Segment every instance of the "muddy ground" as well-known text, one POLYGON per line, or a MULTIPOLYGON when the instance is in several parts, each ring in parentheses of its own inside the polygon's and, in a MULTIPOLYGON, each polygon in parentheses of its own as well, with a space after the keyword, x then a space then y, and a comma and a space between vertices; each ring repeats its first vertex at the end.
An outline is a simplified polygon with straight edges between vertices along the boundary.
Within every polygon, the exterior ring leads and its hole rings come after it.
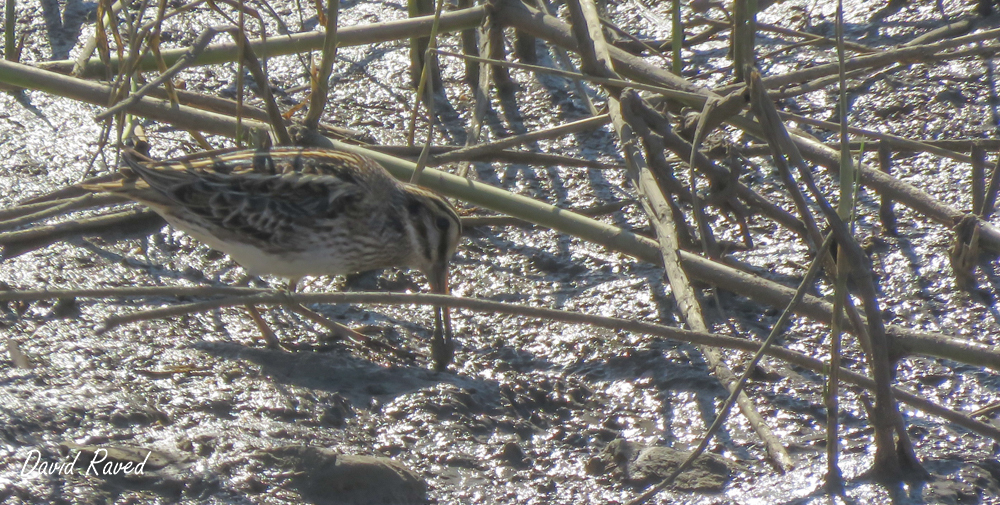
MULTIPOLYGON (((16 368, 10 355, 0 354, 0 501, 8 503, 343 503, 349 495, 328 465, 338 455, 386 457, 412 472, 395 468, 388 477, 363 465, 346 483, 360 483, 359 502, 418 501, 422 495, 409 479, 426 482, 426 497, 433 503, 623 503, 644 490, 642 467, 616 467, 641 445, 689 451, 704 433, 724 395, 695 347, 638 334, 460 310, 453 317, 460 347, 449 371, 433 372, 427 359, 411 361, 343 342, 326 342, 324 330, 278 308, 264 313, 282 340, 312 349, 295 353, 264 349, 244 311, 233 308, 100 330, 107 316, 190 301, 166 297, 123 301, 8 303, 3 309, 0 334, 26 354, 32 368, 16 368), (131 447, 157 451, 141 478, 30 472, 36 462, 63 463, 88 450, 131 447)), ((453 294, 676 325, 680 319, 660 268, 556 232, 530 225, 468 229, 453 264, 453 294)), ((823 488, 825 465, 823 377, 767 358, 747 390, 797 463, 794 471, 778 474, 743 417, 736 414, 710 447, 703 478, 660 493, 653 504, 831 504, 823 488)), ((150 286, 227 286, 246 280, 241 267, 170 226, 146 236, 77 238, 12 258, 0 264, 0 280, 12 289, 150 286)), ((889 323, 996 345, 1000 322, 992 302, 956 288, 948 261, 951 231, 899 206, 899 236, 882 235, 876 195, 864 190, 859 208, 858 235, 883 240, 873 256, 889 323)), ((865 478, 873 456, 872 434, 858 388, 846 387, 842 397, 843 471, 854 503, 1000 503, 998 442, 904 406, 909 431, 932 480, 889 490, 865 478)), ((978 57, 937 65, 914 64, 855 87, 852 124, 920 139, 995 138, 998 120, 993 60, 978 57)), ((99 149, 100 126, 92 120, 99 109, 31 90, 20 98, 0 95, 0 208, 77 182, 114 160, 112 149, 99 149)), ((403 41, 342 49, 334 73, 328 122, 361 131, 383 144, 403 144, 413 94, 408 85, 407 48, 403 41)), ((613 131, 605 128, 538 144, 536 150, 603 162, 605 169, 475 163, 472 172, 479 180, 565 207, 581 208, 633 199, 613 131)), ((938 358, 908 357, 900 362, 896 385, 966 414, 1000 401, 1000 380, 995 372, 938 358)), ((491 139, 580 119, 589 114, 570 82, 516 71, 517 103, 495 103, 486 128, 491 139)), ((974 12, 972 4, 917 2, 875 24, 869 21, 881 2, 848 4, 848 38, 885 49, 974 12)), ((433 319, 429 308, 316 305, 316 311, 402 347, 427 354, 433 319)), ((85 17, 78 35, 71 14, 93 6, 72 1, 56 7, 64 11, 62 26, 46 22, 42 5, 18 4, 18 29, 27 34, 22 61, 53 60, 94 33, 85 17)), ((760 217, 750 219, 757 248, 733 255, 786 285, 795 285, 811 259, 795 236, 760 217)), ((893 173, 958 209, 970 207, 969 166, 928 155, 897 153, 893 173)), ((703 300, 714 331, 763 339, 779 312, 721 290, 703 300)), ((472 105, 459 63, 445 59, 441 143, 462 144, 472 105)), ((346 290, 426 291, 426 280, 411 271, 393 270, 343 278, 314 278, 301 285, 306 292, 346 290)), ((834 3, 788 0, 763 12, 760 21, 832 36, 834 3)), ((608 16, 633 33, 652 38, 669 38, 668 8, 630 0, 609 6, 608 16)), ((730 82, 724 39, 688 50, 685 77, 710 87, 730 82)), ((304 100, 301 60, 287 57, 272 60, 269 69, 283 108, 304 100)), ((236 67, 220 65, 183 72, 188 90, 232 97, 236 67)), ((392 2, 342 2, 341 24, 406 18, 405 5, 392 2)), ((796 318, 782 345, 825 359, 826 326, 796 318)), ((829 59, 829 50, 807 47, 761 60, 765 76, 829 59)), ((179 156, 191 148, 190 138, 167 125, 148 124, 154 156, 179 156)), ((836 95, 832 87, 778 105, 829 120, 836 95)), ((749 186, 788 205, 767 158, 756 158, 757 167, 741 177, 749 186)), ((205 9, 163 39, 170 46, 188 46, 203 27, 220 21, 205 9)), ((642 231, 648 222, 638 205, 630 204, 601 220, 642 231)), ((290 4, 276 11, 292 31, 314 29, 315 18, 290 4)), ((996 295, 1000 275, 986 262, 978 280, 987 294, 996 295)), ((861 354, 849 338, 844 363, 865 372, 861 354)), ((738 373, 749 355, 726 351, 726 360, 738 373)), ((735 223, 717 221, 722 237, 738 239, 735 223)), ((764 34, 760 55, 786 43, 764 34)), ((545 45, 536 45, 542 64, 553 65, 545 45)), ((446 49, 459 50, 457 37, 443 38, 446 49)), ((745 145, 749 140, 730 131, 729 140, 745 145)), ((484 213, 460 204, 464 214, 484 213)))

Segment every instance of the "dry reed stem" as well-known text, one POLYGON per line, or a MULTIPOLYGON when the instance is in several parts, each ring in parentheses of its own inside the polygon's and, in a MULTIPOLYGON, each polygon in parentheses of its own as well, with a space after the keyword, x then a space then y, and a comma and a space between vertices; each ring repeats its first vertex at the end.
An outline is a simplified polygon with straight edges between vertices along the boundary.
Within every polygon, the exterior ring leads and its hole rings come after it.
MULTIPOLYGON (((951 226, 965 214, 936 200, 924 191, 909 184, 868 168, 861 167, 862 183, 902 203, 940 223, 951 226)), ((497 0, 503 7, 497 11, 497 19, 506 25, 524 30, 537 37, 571 50, 577 50, 577 45, 566 23, 510 0, 497 0)), ((704 95, 707 99, 713 92, 696 86, 681 78, 654 66, 635 56, 613 47, 608 49, 618 73, 637 81, 674 88, 678 90, 704 95)), ((823 166, 835 173, 839 170, 839 152, 828 148, 813 138, 798 133, 790 137, 806 158, 823 166)), ((1000 29, 985 32, 926 46, 907 48, 916 54, 949 48, 986 39, 999 34, 1000 29)), ((1000 229, 987 222, 979 220, 983 246, 1000 253, 1000 229)), ((759 125, 743 117, 733 117, 729 123, 754 136, 762 135, 759 125)), ((823 65, 822 76, 836 72, 837 64, 823 65)), ((893 56, 898 58, 911 53, 895 51, 893 56)), ((688 105, 699 105, 704 99, 699 102, 680 100, 688 105)), ((731 92, 734 88, 725 88, 725 92, 731 92)), ((884 53, 872 57, 882 58, 884 53)), ((765 86, 774 85, 769 83, 765 79, 765 86)), ((848 69, 853 64, 848 61, 848 69)))
MULTIPOLYGON (((225 307, 241 307, 249 303, 256 305, 280 305, 288 302, 303 304, 328 303, 333 304, 438 305, 490 313, 505 314, 571 323, 584 324, 616 331, 626 331, 650 335, 681 342, 756 353, 760 347, 759 343, 743 339, 713 334, 707 334, 645 322, 558 310, 444 295, 385 293, 278 293, 250 288, 216 287, 187 288, 181 287, 150 287, 146 288, 124 288, 16 291, 0 291, 0 302, 15 300, 30 301, 69 298, 104 298, 135 299, 147 297, 180 296, 226 296, 226 298, 136 312, 110 319, 105 322, 112 327, 139 321, 171 317, 225 307)), ((917 395, 894 388, 893 393, 901 401, 920 410, 947 420, 1000 442, 1000 428, 973 419, 960 413, 933 403, 917 395)), ((820 373, 828 366, 823 362, 800 353, 779 347, 770 347, 764 352, 769 356, 820 373)), ((874 381, 860 374, 842 368, 841 373, 845 381, 867 389, 874 388, 874 381)))
MULTIPOLYGON (((341 28, 338 32, 338 47, 344 47, 371 44, 396 40, 400 38, 430 33, 433 22, 433 15, 418 18, 341 28)), ((273 37, 268 40, 251 40, 250 46, 260 58, 301 53, 322 48, 325 42, 325 33, 309 32, 273 37)), ((478 26, 486 13, 483 5, 442 14, 440 30, 450 32, 478 26)), ((208 65, 237 61, 237 43, 225 43, 208 46, 199 58, 195 60, 194 65, 208 65)), ((117 73, 121 58, 112 58, 107 63, 93 57, 87 63, 81 77, 105 77, 107 72, 117 73)), ((72 72, 75 62, 71 60, 44 62, 38 65, 43 69, 66 74, 72 72)), ((187 52, 187 48, 162 51, 163 60, 171 66, 187 52)), ((151 55, 139 59, 135 71, 156 71, 156 63, 151 55)))
MULTIPOLYGON (((628 112, 640 99, 634 90, 609 88, 609 113, 623 149, 630 179, 642 197, 640 201, 656 233, 666 274, 671 286, 671 292, 687 325, 696 331, 704 332, 708 330, 695 290, 680 263, 679 254, 678 226, 673 219, 673 211, 639 151, 630 123, 641 120, 628 112)), ((573 21, 574 32, 580 46, 584 72, 610 78, 616 78, 595 6, 592 0, 571 0, 568 4, 573 21)), ((700 351, 705 357, 714 376, 737 397, 741 411, 765 445, 769 455, 780 470, 792 469, 791 459, 749 397, 737 389, 737 379, 718 351, 710 346, 700 346, 700 351)))

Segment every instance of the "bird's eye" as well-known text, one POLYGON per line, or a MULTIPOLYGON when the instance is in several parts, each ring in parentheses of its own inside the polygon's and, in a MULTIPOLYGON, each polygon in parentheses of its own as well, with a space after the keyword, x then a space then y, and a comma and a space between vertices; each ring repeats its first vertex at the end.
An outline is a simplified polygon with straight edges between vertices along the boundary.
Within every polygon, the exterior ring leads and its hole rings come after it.
POLYGON ((448 230, 449 226, 450 226, 450 222, 447 218, 441 217, 439 217, 436 221, 436 225, 438 229, 444 231, 448 230))

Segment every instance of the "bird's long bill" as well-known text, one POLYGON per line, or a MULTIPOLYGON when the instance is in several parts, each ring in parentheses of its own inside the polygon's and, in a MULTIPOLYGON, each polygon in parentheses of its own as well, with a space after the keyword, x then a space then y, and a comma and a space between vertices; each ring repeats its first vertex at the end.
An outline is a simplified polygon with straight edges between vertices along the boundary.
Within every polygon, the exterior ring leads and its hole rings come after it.
MULTIPOLYGON (((433 339, 432 352, 436 367, 440 369, 447 367, 453 356, 454 351, 452 337, 453 337, 451 325, 450 314, 448 307, 436 305, 435 310, 435 327, 433 339)), ((448 277, 448 266, 445 262, 433 266, 428 274, 429 282, 433 293, 445 295, 449 294, 448 277)))

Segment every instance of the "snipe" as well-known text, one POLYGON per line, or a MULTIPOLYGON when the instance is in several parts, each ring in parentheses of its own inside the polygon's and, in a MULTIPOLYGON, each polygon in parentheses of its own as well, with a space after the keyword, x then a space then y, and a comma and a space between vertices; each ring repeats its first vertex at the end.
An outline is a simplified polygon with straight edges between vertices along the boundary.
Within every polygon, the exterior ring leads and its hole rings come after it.
MULTIPOLYGON (((425 189, 398 181, 372 158, 352 153, 323 149, 277 148, 266 151, 240 151, 208 153, 203 157, 172 161, 140 161, 137 153, 127 153, 125 159, 130 170, 121 181, 89 186, 85 189, 123 195, 151 208, 173 225, 214 248, 224 252, 254 275, 267 274, 288 278, 291 291, 303 276, 340 275, 395 266, 415 267, 426 275, 434 293, 448 293, 448 266, 461 234, 461 222, 455 210, 443 197, 425 189)), ((448 308, 436 307, 432 353, 436 369, 446 368, 454 353, 448 308)))

